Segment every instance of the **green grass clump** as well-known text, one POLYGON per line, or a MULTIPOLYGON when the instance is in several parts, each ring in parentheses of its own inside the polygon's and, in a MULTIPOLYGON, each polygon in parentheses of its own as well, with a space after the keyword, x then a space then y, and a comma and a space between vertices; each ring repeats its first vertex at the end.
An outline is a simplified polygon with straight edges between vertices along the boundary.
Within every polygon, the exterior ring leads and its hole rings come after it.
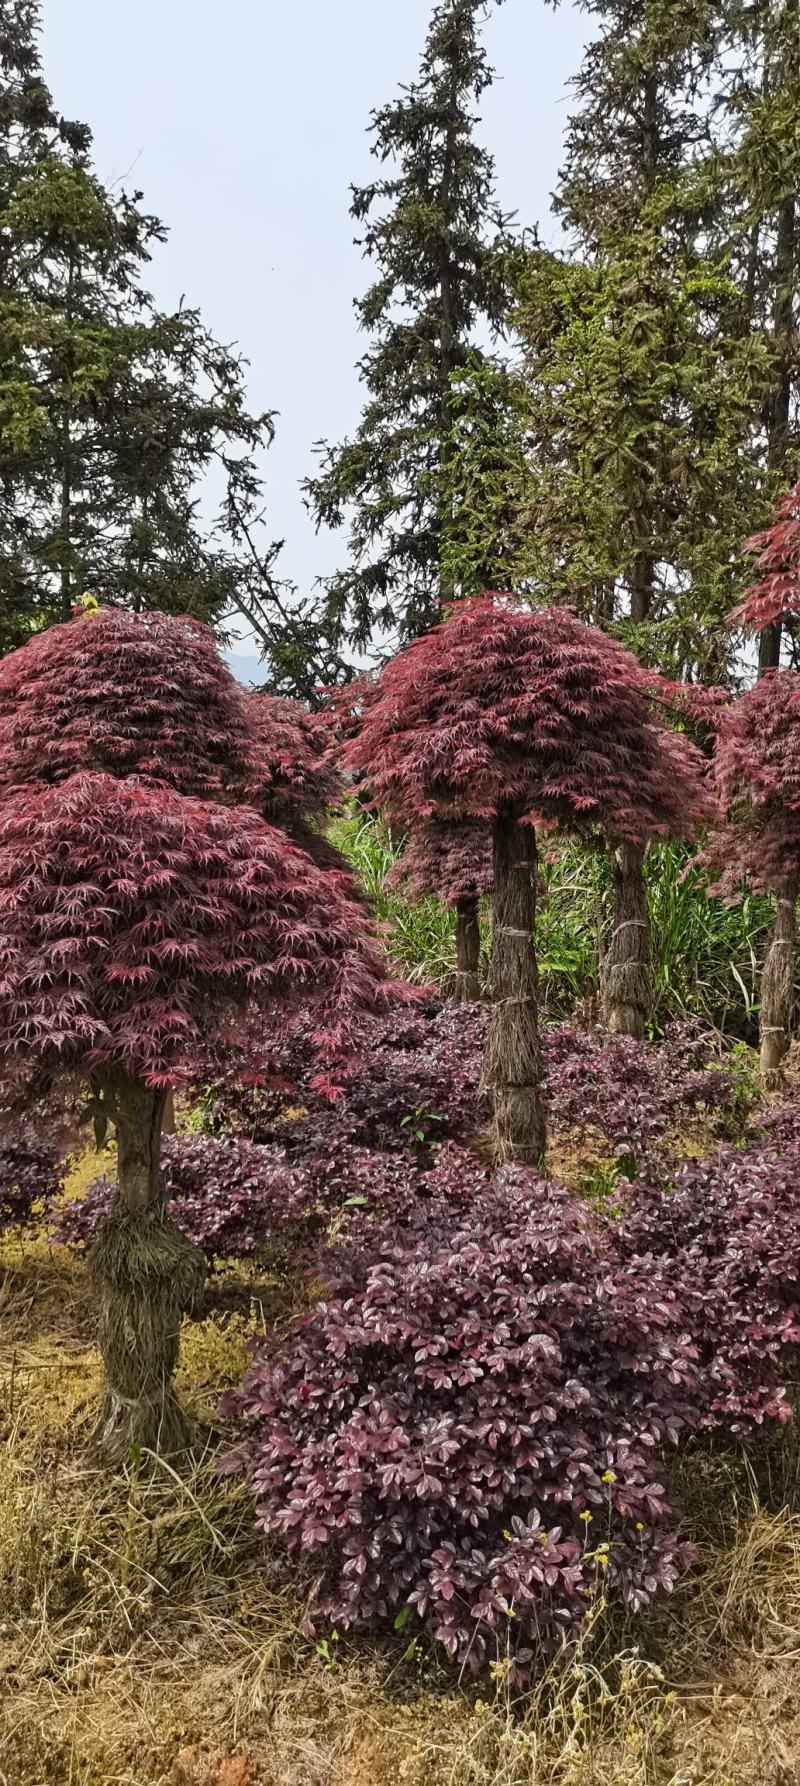
MULTIPOLYGON (((693 864, 691 848, 674 842, 649 850, 646 869, 652 930, 653 1030, 658 1034, 673 1020, 694 1015, 736 1038, 752 1043, 757 1037, 760 974, 773 914, 771 901, 747 895, 734 908, 709 895, 704 872, 693 864)), ((612 928, 611 881, 607 854, 579 843, 557 841, 542 850, 547 896, 540 902, 537 938, 543 1008, 551 1020, 570 1015, 580 1003, 586 1016, 594 1015, 599 997, 600 962, 612 928)), ((354 807, 332 827, 332 839, 350 860, 386 936, 388 951, 395 965, 410 981, 450 990, 455 969, 454 916, 434 896, 412 903, 404 892, 386 884, 403 848, 382 820, 354 807)), ((485 900, 481 918, 483 971, 487 975, 491 950, 490 903, 485 900)))

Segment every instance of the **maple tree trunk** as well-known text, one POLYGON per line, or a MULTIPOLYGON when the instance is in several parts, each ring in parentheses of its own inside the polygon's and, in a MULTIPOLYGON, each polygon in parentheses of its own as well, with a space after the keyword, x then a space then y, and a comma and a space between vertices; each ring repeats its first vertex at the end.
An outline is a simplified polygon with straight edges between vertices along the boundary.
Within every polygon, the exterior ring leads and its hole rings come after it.
POLYGON ((614 895, 614 930, 603 964, 603 1005, 606 1026, 614 1033, 624 1034, 640 1039, 645 1038, 650 1011, 651 993, 649 963, 649 922, 646 884, 644 872, 645 848, 625 842, 615 850, 612 859, 614 895))
POLYGON ((535 936, 537 889, 537 847, 533 827, 519 825, 511 807, 500 810, 494 826, 494 928, 489 1032, 482 1079, 493 1100, 495 1145, 498 1158, 536 1166, 542 1163, 546 1142, 546 1129, 541 1087, 543 1074, 538 1011, 538 976, 535 936))
POLYGON ((463 896, 456 904, 456 975, 454 1003, 476 1003, 480 998, 480 945, 479 902, 477 896, 463 896))
POLYGON ((124 1462, 134 1447, 170 1454, 187 1448, 191 1430, 174 1394, 172 1380, 178 1356, 181 1319, 198 1303, 205 1275, 204 1257, 167 1216, 165 1183, 160 1164, 160 1147, 166 1095, 122 1073, 105 1076, 104 1091, 115 1126, 118 1156, 118 1185, 114 1206, 98 1234, 89 1261, 98 1290, 99 1341, 105 1367, 105 1385, 95 1440, 108 1463, 124 1462))
POLYGON ((761 1073, 765 1083, 774 1085, 779 1081, 782 1064, 791 1044, 791 1022, 794 991, 794 968, 797 931, 796 905, 798 888, 796 884, 777 896, 777 912, 763 971, 762 984, 760 1037, 761 1041, 761 1073))

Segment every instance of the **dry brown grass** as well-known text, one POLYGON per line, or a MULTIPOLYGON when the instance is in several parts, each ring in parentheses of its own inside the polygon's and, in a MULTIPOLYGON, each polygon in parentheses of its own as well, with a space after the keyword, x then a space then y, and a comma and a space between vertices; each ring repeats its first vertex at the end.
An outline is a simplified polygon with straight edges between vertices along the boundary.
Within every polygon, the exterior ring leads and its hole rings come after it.
MULTIPOLYGON (((681 1464, 675 1485, 702 1546, 699 1566, 676 1597, 646 1623, 628 1627, 598 1611, 578 1656, 544 1676, 524 1701, 514 1698, 501 1669, 479 1696, 453 1687, 430 1656, 403 1663, 396 1652, 344 1643, 333 1647, 333 1668, 299 1632, 303 1591, 280 1578, 253 1524, 250 1498, 241 1484, 219 1475, 211 1442, 187 1475, 143 1458, 112 1482, 92 1466, 87 1446, 100 1370, 91 1339, 91 1294, 84 1269, 59 1248, 7 1239, 0 1256, 0 1574, 0 1786, 797 1786, 800 1776, 800 1528, 797 1456, 785 1441, 753 1466, 734 1454, 697 1452, 681 1464)), ((180 1390, 201 1423, 211 1423, 221 1389, 241 1375, 248 1340, 264 1319, 256 1307, 247 1315, 218 1316, 185 1328, 180 1390)))

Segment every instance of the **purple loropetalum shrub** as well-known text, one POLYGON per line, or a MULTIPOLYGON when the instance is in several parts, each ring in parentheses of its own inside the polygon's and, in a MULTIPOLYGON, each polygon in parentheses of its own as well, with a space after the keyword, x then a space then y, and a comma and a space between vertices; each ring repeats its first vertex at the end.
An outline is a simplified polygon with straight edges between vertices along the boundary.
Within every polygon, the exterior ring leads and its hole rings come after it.
MULTIPOLYGON (((266 1252, 284 1264, 304 1265, 327 1246, 354 1239, 365 1227, 387 1220, 402 1228, 433 1207, 465 1207, 490 1178, 474 1158, 448 1143, 438 1148, 432 1170, 422 1156, 344 1146, 331 1155, 312 1155, 300 1165, 292 1165, 284 1150, 231 1137, 195 1135, 164 1138, 163 1158, 170 1189, 169 1215, 189 1238, 213 1258, 246 1258, 266 1252)), ((65 1205, 51 1235, 58 1243, 89 1247, 114 1200, 115 1184, 110 1178, 99 1175, 83 1198, 65 1205)))
POLYGON ((624 1264, 649 1262, 682 1301, 686 1330, 696 1354, 704 1386, 705 1423, 740 1433, 768 1418, 790 1419, 786 1368, 800 1339, 800 1204, 796 1195, 800 1171, 800 1105, 794 1104, 765 1119, 743 1148, 724 1145, 704 1160, 683 1165, 669 1189, 639 1183, 632 1187, 626 1215, 615 1229, 615 1246, 624 1264))
POLYGON ((24 1138, 15 1140, 0 1134, 0 1232, 11 1226, 27 1226, 33 1221, 37 1205, 47 1209, 63 1191, 64 1164, 58 1149, 45 1143, 34 1142, 24 1138))
POLYGON ((671 1025, 661 1043, 651 1044, 597 1029, 579 1031, 568 1025, 554 1026, 545 1032, 546 1092, 552 1136, 581 1145, 601 1140, 624 1165, 625 1175, 659 1183, 667 1182, 676 1163, 669 1142, 670 1130, 703 1109, 723 1125, 734 1116, 738 1095, 736 1078, 720 1056, 717 1038, 700 1024, 690 1022, 671 1025))
MULTIPOLYGON (((203 1136, 165 1137, 162 1152, 170 1193, 170 1215, 187 1236, 210 1255, 245 1258, 272 1243, 309 1241, 320 1226, 307 1177, 292 1169, 281 1150, 252 1144, 240 1139, 203 1136)), ((66 1205, 52 1236, 64 1244, 90 1245, 110 1209, 116 1192, 113 1180, 100 1175, 82 1199, 66 1205)))
MULTIPOLYGON (((345 1148, 420 1152, 445 1139, 468 1144, 484 1128, 489 1110, 480 1093, 480 1071, 488 1014, 480 1007, 455 1007, 430 999, 420 1006, 361 1021, 348 1073, 324 1083, 303 1029, 280 1054, 265 1052, 263 1083, 243 1087, 232 1072, 221 1076, 210 1097, 213 1119, 264 1141, 283 1143, 294 1161, 338 1157, 345 1148), (275 1087, 279 1069, 287 1075, 282 1089, 275 1087)), ((600 1138, 624 1164, 627 1175, 662 1180, 674 1166, 667 1138, 680 1117, 706 1109, 724 1126, 735 1105, 738 1083, 719 1056, 715 1037, 692 1023, 672 1026, 661 1043, 649 1044, 598 1029, 582 1031, 565 1024, 544 1030, 545 1090, 551 1139, 583 1144, 600 1138)))
POLYGON ((288 1038, 284 1033, 276 1045, 266 1038, 261 1051, 261 1072, 243 1082, 230 1051, 212 1087, 204 1089, 212 1123, 263 1142, 281 1141, 295 1158, 309 1158, 321 1151, 328 1158, 345 1146, 416 1152, 417 1130, 422 1125, 430 1141, 469 1140, 480 1128, 487 1114, 479 1095, 480 1060, 485 1038, 486 1016, 482 1009, 445 1006, 431 996, 410 1007, 399 1005, 381 1018, 359 1020, 349 1060, 324 1077, 310 1041, 310 1022, 300 1023, 288 1038))
POLYGON ((231 1467, 243 1470, 256 1490, 259 1524, 313 1564, 312 1618, 348 1629, 413 1616, 459 1661, 475 1671, 510 1648, 522 1673, 536 1651, 555 1648, 578 1627, 600 1576, 636 1608, 675 1581, 690 1557, 671 1527, 657 1450, 698 1420, 703 1393, 677 1287, 661 1282, 652 1261, 623 1263, 614 1256, 611 1232, 576 1197, 524 1170, 508 1168, 461 1213, 432 1204, 403 1234, 388 1225, 337 1254, 329 1296, 283 1338, 262 1346, 240 1392, 225 1404, 241 1425, 241 1439, 231 1467))

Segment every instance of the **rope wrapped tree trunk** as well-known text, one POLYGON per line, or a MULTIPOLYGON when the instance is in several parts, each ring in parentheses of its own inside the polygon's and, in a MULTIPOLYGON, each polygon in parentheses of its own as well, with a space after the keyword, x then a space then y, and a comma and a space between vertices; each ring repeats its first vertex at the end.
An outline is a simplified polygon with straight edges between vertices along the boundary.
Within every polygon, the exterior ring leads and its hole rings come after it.
POLYGON ((539 1028, 538 977, 535 937, 537 892, 537 849, 534 828, 519 824, 511 807, 500 810, 494 825, 493 953, 491 979, 491 1017, 482 1079, 493 1101, 495 1147, 498 1158, 536 1166, 543 1162, 546 1133, 542 1088, 543 1067, 539 1028))
POLYGON ((613 852, 614 925, 611 941, 603 962, 603 1007, 606 1026, 613 1032, 643 1039, 646 1035, 651 1006, 651 989, 649 959, 649 922, 646 884, 644 870, 645 846, 623 843, 613 852))
POLYGON ((99 1341, 105 1368, 105 1382, 96 1440, 104 1459, 113 1464, 126 1460, 133 1446, 169 1454, 186 1449, 191 1439, 191 1428, 173 1392, 172 1381, 177 1362, 182 1317, 199 1303, 205 1276, 205 1259, 167 1216, 165 1183, 160 1162, 165 1095, 120 1072, 106 1078, 104 1089, 116 1130, 118 1157, 118 1187, 113 1209, 101 1228, 89 1259, 97 1289, 99 1341))
POLYGON ((795 950, 797 935, 797 882, 777 896, 777 912, 763 970, 761 994, 760 1063, 762 1076, 767 1085, 776 1084, 780 1079, 782 1064, 790 1048, 794 987, 795 950))
POLYGON ((453 1002, 465 1004, 478 1002, 480 995, 480 945, 479 902, 477 896, 464 895, 458 899, 456 906, 456 975, 453 1002))

